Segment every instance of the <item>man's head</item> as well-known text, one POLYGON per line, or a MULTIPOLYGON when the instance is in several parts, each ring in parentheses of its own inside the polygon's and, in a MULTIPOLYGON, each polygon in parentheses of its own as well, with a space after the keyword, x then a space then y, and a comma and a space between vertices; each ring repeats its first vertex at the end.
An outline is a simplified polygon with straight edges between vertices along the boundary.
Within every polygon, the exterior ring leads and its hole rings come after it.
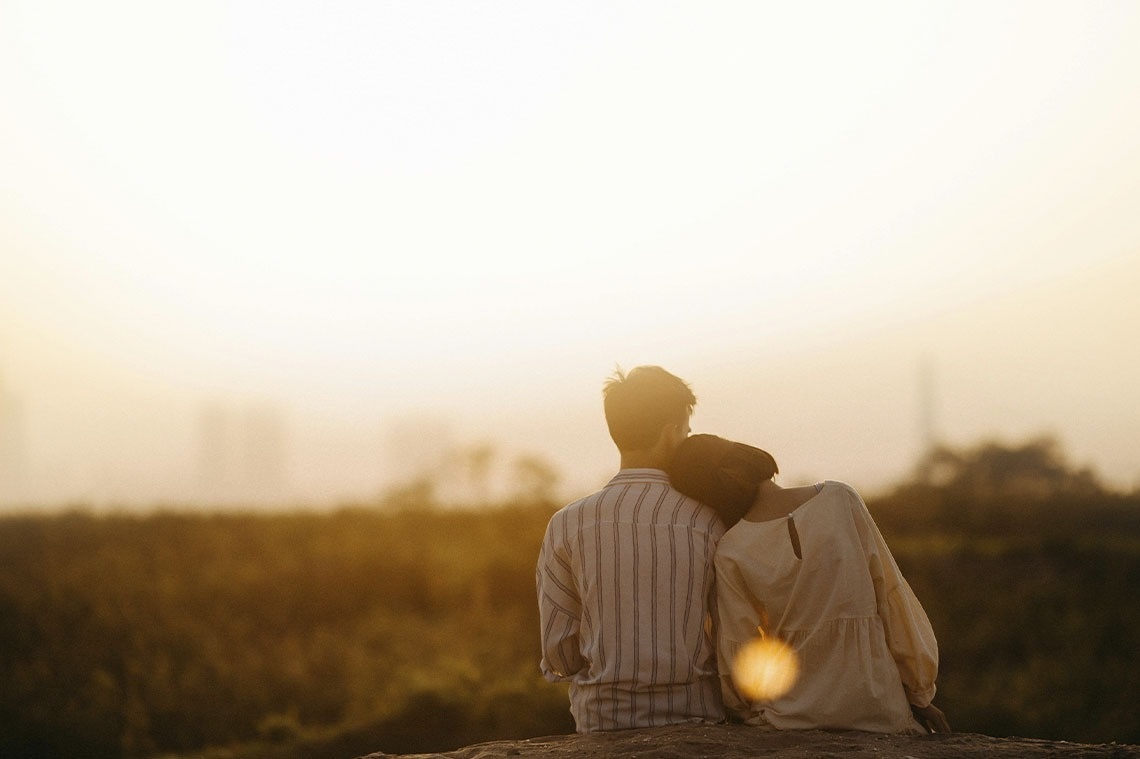
POLYGON ((644 466, 664 467, 689 432, 689 421, 697 399, 687 383, 658 366, 639 366, 624 374, 620 369, 606 382, 603 391, 605 415, 610 434, 624 459, 628 457, 640 459, 644 466))

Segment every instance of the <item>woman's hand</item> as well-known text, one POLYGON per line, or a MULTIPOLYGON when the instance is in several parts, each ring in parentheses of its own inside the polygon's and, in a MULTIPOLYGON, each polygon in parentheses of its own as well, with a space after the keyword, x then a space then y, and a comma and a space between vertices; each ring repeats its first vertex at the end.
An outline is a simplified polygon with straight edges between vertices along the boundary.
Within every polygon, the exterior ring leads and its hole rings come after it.
POLYGON ((929 731, 933 733, 950 733, 951 729, 944 713, 932 703, 924 707, 911 706, 912 712, 919 723, 929 731))

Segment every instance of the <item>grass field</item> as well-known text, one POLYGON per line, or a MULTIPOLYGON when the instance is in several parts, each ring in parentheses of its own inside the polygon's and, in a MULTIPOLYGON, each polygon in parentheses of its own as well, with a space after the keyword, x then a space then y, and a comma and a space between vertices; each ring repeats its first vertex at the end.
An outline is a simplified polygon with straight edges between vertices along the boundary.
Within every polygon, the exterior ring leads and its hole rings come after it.
MULTIPOLYGON (((335 513, 91 515, 81 512, 0 518, 0 755, 97 757, 184 756, 346 757, 376 751, 399 753, 448 749, 480 741, 571 732, 565 690, 540 679, 533 573, 539 543, 553 505, 535 503, 465 511, 425 508, 343 510, 335 513)), ((905 488, 868 504, 936 628, 942 655, 939 702, 958 730, 1079 741, 1140 743, 1140 603, 1140 497, 1104 494, 978 500, 944 487, 905 488)))

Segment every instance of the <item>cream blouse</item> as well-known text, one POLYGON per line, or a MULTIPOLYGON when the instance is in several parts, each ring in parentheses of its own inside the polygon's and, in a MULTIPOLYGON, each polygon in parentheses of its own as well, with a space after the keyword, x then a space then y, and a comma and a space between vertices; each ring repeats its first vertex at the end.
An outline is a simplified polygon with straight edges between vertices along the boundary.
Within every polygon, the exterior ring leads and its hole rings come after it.
POLYGON ((718 612, 718 661, 725 707, 746 722, 781 729, 835 728, 890 733, 925 733, 912 716, 909 705, 926 706, 934 699, 938 661, 937 644, 929 619, 896 564, 859 494, 846 483, 829 481, 816 488, 820 491, 786 518, 762 522, 739 521, 720 539, 715 558, 718 612), (790 691, 780 698, 750 704, 738 694, 731 677, 732 662, 742 646, 759 636, 758 627, 788 643, 798 655, 801 675, 790 691))

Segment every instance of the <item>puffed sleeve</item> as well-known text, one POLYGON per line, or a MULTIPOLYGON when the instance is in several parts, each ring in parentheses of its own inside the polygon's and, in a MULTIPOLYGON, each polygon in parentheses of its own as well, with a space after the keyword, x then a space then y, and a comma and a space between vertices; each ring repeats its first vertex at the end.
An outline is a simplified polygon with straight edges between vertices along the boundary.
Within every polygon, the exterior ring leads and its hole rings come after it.
POLYGON ((551 682, 568 679, 585 667, 585 661, 581 653, 579 639, 581 606, 569 558, 556 521, 560 515, 555 515, 548 526, 541 548, 536 573, 542 654, 540 667, 544 677, 551 682))
POLYGON ((855 493, 857 499, 856 520, 868 559, 868 564, 874 583, 878 612, 885 630, 888 647, 898 667, 908 700, 914 706, 923 707, 930 704, 935 694, 938 669, 938 647, 933 628, 922 606, 902 574, 878 528, 861 498, 855 493))

